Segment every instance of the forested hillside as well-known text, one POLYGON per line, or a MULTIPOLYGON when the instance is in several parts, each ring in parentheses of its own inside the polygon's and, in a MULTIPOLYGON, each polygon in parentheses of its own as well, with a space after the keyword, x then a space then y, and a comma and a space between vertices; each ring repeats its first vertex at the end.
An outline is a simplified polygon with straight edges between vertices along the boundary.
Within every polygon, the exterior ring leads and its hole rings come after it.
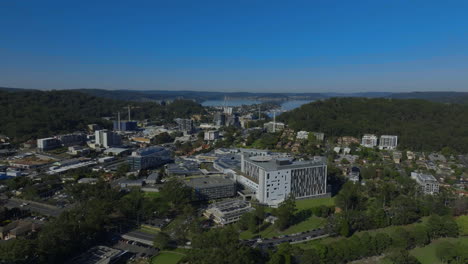
POLYGON ((421 100, 376 99, 354 98, 333 98, 323 101, 319 101, 304 105, 292 111, 283 114, 277 119, 285 122, 292 128, 296 130, 320 131, 329 136, 352 136, 361 137, 364 133, 387 134, 399 135, 399 147, 417 150, 439 150, 446 146, 450 147, 460 152, 468 152, 468 105, 444 104, 421 100))
POLYGON ((81 129, 85 129, 87 124, 96 123, 108 128, 111 124, 101 117, 115 117, 118 110, 122 112, 122 119, 127 118, 126 106, 130 105, 132 109, 132 118, 137 120, 146 119, 165 121, 171 121, 176 117, 187 117, 193 114, 203 113, 204 109, 198 104, 191 101, 179 100, 165 106, 154 103, 142 103, 130 102, 100 98, 77 92, 69 91, 30 91, 12 92, 0 91, 0 134, 4 134, 16 141, 23 141, 32 138, 51 136, 55 134, 71 132, 81 129))

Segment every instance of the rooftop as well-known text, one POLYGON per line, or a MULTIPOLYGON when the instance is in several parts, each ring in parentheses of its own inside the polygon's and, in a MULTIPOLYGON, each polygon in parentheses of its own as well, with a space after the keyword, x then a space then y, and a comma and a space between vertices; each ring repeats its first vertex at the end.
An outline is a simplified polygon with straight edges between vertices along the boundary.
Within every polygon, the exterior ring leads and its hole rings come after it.
POLYGON ((290 169, 308 167, 321 166, 326 165, 325 159, 322 157, 314 157, 314 160, 304 161, 295 161, 288 158, 277 158, 269 156, 264 156, 258 157, 257 155, 253 157, 245 157, 245 159, 267 171, 273 171, 285 169, 290 169))
POLYGON ((223 176, 212 176, 210 177, 193 178, 186 181, 185 182, 186 185, 193 188, 206 188, 222 186, 234 184, 234 183, 231 179, 222 177, 223 176))

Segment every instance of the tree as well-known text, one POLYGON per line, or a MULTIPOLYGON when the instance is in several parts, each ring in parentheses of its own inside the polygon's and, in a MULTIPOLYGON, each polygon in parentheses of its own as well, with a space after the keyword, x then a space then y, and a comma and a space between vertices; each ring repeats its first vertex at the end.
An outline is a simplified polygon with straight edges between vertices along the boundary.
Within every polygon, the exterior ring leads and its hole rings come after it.
POLYGON ((227 227, 228 228, 214 229, 195 236, 192 241, 192 248, 187 255, 187 261, 192 264, 218 263, 221 264, 250 264, 263 263, 263 259, 259 252, 249 247, 242 244, 239 240, 238 234, 234 229, 227 227))
POLYGON ((170 205, 172 209, 179 210, 183 209, 184 206, 190 202, 192 193, 191 189, 187 187, 181 182, 175 179, 171 179, 165 183, 160 192, 162 198, 170 205))
POLYGON ((34 241, 26 239, 18 238, 20 239, 13 239, 5 241, 2 243, 0 243, 0 255, 1 263, 30 263, 31 259, 34 255, 34 251, 35 245, 34 241))
POLYGON ((166 249, 168 248, 170 241, 170 236, 163 232, 158 232, 155 237, 153 242, 153 246, 161 250, 166 249))
POLYGON ((286 200, 282 203, 280 205, 276 212, 278 218, 275 222, 275 227, 279 230, 283 230, 290 226, 293 223, 295 211, 296 211, 295 198, 291 193, 286 200))
POLYGON ((430 243, 429 233, 426 226, 424 225, 417 225, 411 230, 412 234, 412 237, 414 237, 415 243, 418 246, 424 246, 430 243))
POLYGON ((420 264, 420 263, 414 256, 410 255, 408 251, 404 250, 397 250, 393 252, 387 257, 395 264, 420 264))

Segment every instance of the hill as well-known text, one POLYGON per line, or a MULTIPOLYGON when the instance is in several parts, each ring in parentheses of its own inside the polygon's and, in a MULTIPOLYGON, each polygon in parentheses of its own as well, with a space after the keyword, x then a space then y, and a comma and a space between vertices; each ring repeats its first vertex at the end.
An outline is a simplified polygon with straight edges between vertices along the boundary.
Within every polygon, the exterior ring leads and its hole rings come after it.
POLYGON ((389 98, 402 99, 422 99, 430 101, 438 102, 443 103, 449 103, 468 104, 468 92, 411 92, 407 93, 397 93, 388 95, 389 98))
POLYGON ((101 98, 74 91, 33 91, 27 90, 10 92, 0 90, 0 134, 4 134, 18 142, 34 138, 51 136, 55 134, 64 133, 85 129, 87 124, 96 123, 109 128, 111 123, 101 117, 115 117, 117 110, 126 113, 124 107, 131 106, 132 110, 132 118, 137 120, 148 119, 164 122, 170 122, 176 117, 185 117, 195 114, 203 113, 204 108, 195 102, 184 100, 178 100, 166 106, 153 103, 139 103, 101 98))
POLYGON ((399 135, 399 147, 404 148, 422 151, 439 150, 447 146, 464 153, 468 153, 468 105, 445 104, 413 99, 404 100, 377 98, 372 99, 362 98, 333 98, 327 100, 310 103, 279 116, 278 120, 284 121, 292 128, 296 130, 320 131, 329 136, 353 136, 360 137, 366 133, 399 135))

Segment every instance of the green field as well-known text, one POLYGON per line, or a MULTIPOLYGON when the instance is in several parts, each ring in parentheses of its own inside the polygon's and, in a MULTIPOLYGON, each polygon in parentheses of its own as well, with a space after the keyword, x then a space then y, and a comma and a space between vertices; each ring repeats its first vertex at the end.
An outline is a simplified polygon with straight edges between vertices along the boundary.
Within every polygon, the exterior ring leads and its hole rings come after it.
POLYGON ((158 192, 144 192, 144 197, 147 198, 155 198, 160 197, 160 193, 158 192))
POLYGON ((442 263, 436 256, 436 249, 437 245, 444 241, 447 241, 455 243, 456 242, 462 242, 468 249, 468 237, 461 237, 457 238, 444 238, 433 241, 432 243, 422 248, 418 247, 410 251, 410 253, 414 256, 423 264, 442 264, 442 263))
POLYGON ((151 263, 152 264, 177 264, 186 254, 181 250, 177 249, 173 251, 162 251, 156 256, 152 258, 151 263))
POLYGON ((456 218, 456 221, 460 228, 460 235, 464 236, 468 236, 468 215, 464 215, 456 218))
POLYGON ((299 211, 302 210, 307 209, 311 209, 311 208, 323 205, 327 206, 331 206, 335 204, 334 197, 330 197, 332 198, 324 198, 310 199, 300 200, 296 200, 296 207, 299 211))

